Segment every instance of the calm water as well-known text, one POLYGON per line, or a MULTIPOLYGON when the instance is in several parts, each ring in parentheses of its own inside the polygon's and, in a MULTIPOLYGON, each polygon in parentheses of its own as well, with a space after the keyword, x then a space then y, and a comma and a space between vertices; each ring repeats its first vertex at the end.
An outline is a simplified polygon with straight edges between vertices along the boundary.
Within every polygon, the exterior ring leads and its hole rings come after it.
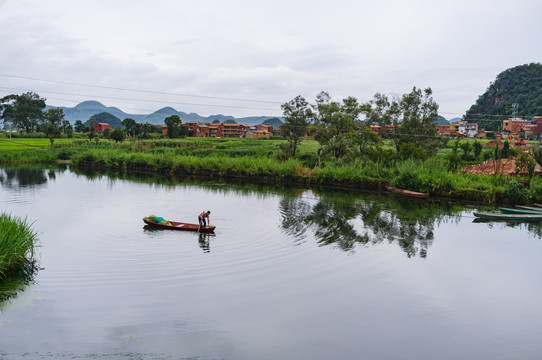
POLYGON ((86 176, 66 170, 0 170, 0 211, 28 219, 40 236, 39 270, 16 296, 0 303, 0 359, 429 359, 540 359, 542 355, 542 229, 537 225, 473 222, 472 211, 478 207, 444 202, 419 203, 387 195, 186 181, 117 179, 103 176, 86 176), (172 220, 195 222, 198 212, 211 209, 211 223, 218 227, 214 235, 146 229, 141 217, 153 214, 172 220))

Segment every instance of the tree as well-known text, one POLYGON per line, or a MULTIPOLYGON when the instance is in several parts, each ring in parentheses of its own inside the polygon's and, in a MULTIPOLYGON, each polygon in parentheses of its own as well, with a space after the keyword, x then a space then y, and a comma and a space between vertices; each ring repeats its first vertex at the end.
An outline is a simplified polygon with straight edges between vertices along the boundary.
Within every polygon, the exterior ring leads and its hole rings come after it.
POLYGON ((74 130, 79 133, 83 133, 88 131, 88 129, 83 123, 81 120, 76 120, 74 124, 74 130))
POLYGON ((321 144, 320 153, 331 152, 334 156, 336 160, 346 155, 349 149, 355 145, 359 139, 357 129, 358 129, 359 115, 370 108, 366 105, 360 105, 355 97, 349 97, 342 100, 342 103, 330 101, 330 95, 326 92, 322 92, 317 96, 315 109, 317 114, 313 128, 316 132, 315 139, 321 144))
POLYGON ((117 143, 123 141, 126 137, 126 133, 124 129, 118 128, 116 129, 114 129, 111 133, 109 137, 117 143))
POLYGON ((444 146, 444 141, 438 135, 436 128, 434 124, 438 116, 438 104, 433 100, 431 87, 423 90, 414 87, 411 92, 391 101, 384 95, 377 93, 371 103, 371 109, 369 115, 370 122, 375 122, 384 127, 382 133, 387 135, 394 141, 397 151, 400 151, 402 143, 411 143, 422 149, 426 156, 434 154, 438 148, 444 146))
POLYGON ((44 114, 43 118, 45 121, 43 130, 45 134, 50 138, 51 146, 54 142, 54 138, 60 136, 61 130, 61 126, 64 120, 64 114, 62 109, 58 108, 54 108, 47 110, 44 114))
POLYGON ((21 95, 9 95, 0 99, 0 103, 2 104, 2 113, 1 117, 3 121, 15 126, 16 131, 19 131, 19 127, 23 127, 27 133, 33 132, 38 125, 38 121, 42 119, 43 115, 43 109, 46 107, 44 98, 40 98, 38 94, 32 92, 28 92, 21 95))
POLYGON ((372 145, 375 145, 381 142, 380 136, 368 126, 365 124, 363 124, 358 127, 357 134, 357 142, 361 156, 363 157, 366 152, 368 147, 372 145))
POLYGON ((137 135, 138 131, 138 127, 136 121, 130 118, 126 118, 121 122, 124 127, 124 129, 127 134, 128 135, 134 137, 137 135))
POLYGON ((288 149, 291 155, 295 156, 297 149, 297 147, 303 136, 307 133, 309 121, 313 116, 313 113, 309 106, 309 104, 302 96, 298 95, 293 99, 281 106, 285 120, 280 127, 281 132, 288 141, 288 149))
POLYGON ((168 117, 164 120, 164 121, 167 126, 167 136, 170 138, 176 138, 180 136, 180 129, 181 121, 179 116, 177 115, 172 115, 168 117))
POLYGON ((63 125, 65 125, 64 121, 65 115, 62 108, 52 108, 52 109, 48 109, 44 114, 43 119, 44 119, 46 124, 49 124, 60 130, 63 125))

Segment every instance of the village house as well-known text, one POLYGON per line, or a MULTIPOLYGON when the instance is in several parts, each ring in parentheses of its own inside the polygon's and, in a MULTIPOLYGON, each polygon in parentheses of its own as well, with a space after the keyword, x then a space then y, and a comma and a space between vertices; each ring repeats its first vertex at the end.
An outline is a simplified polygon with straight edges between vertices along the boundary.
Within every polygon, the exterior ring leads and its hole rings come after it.
POLYGON ((478 132, 478 124, 476 123, 470 123, 466 121, 459 121, 458 127, 458 131, 465 134, 469 137, 475 137, 478 132))
POLYGON ((526 139, 536 139, 542 132, 542 116, 536 116, 529 120, 518 118, 510 118, 503 121, 502 126, 502 133, 503 137, 508 137, 506 136, 513 135, 518 136, 522 131, 526 139))
POLYGON ((470 123, 466 121, 458 121, 453 123, 448 124, 436 125, 437 131, 440 135, 446 135, 454 137, 459 137, 457 136, 466 137, 475 137, 478 133, 478 123, 470 123))
POLYGON ((92 125, 93 132, 99 134, 100 134, 104 133, 107 128, 111 133, 113 130, 109 123, 96 123, 92 125))

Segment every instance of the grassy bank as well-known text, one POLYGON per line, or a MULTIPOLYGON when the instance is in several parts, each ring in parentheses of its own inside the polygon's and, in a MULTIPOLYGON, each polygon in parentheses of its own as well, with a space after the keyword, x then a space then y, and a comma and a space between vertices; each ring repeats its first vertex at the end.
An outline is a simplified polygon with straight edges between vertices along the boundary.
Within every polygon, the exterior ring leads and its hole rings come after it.
POLYGON ((528 178, 494 175, 473 175, 464 173, 460 169, 450 170, 448 159, 451 149, 445 149, 438 155, 426 160, 401 159, 394 155, 391 147, 381 149, 368 156, 355 156, 342 160, 323 159, 319 167, 317 154, 318 142, 305 139, 300 145, 298 154, 292 158, 285 158, 280 149, 285 140, 218 139, 212 138, 187 138, 175 140, 159 140, 129 141, 119 144, 104 140, 97 141, 77 140, 26 150, 0 150, 0 163, 41 163, 48 164, 63 160, 70 160, 75 166, 100 170, 168 174, 173 176, 194 175, 205 175, 262 180, 270 182, 285 182, 358 188, 370 190, 379 189, 383 183, 415 191, 430 192, 432 196, 439 196, 491 203, 509 200, 513 194, 515 202, 542 202, 542 181, 538 177, 528 178))

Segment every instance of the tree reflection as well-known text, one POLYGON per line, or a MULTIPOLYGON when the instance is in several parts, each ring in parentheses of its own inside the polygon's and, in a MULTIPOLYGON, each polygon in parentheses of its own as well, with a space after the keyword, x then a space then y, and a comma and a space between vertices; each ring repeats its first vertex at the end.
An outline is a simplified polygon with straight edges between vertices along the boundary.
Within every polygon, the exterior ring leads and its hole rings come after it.
POLYGON ((56 170, 48 169, 43 169, 35 167, 12 167, 8 168, 0 169, 0 185, 9 189, 26 188, 44 185, 50 180, 56 179, 56 170))
POLYGON ((452 213, 458 215, 461 211, 461 207, 454 208, 450 206, 434 206, 428 203, 421 203, 406 199, 388 196, 378 198, 363 196, 353 198, 347 194, 342 193, 324 192, 319 196, 312 194, 299 196, 291 195, 284 197, 280 204, 282 219, 282 228, 289 234, 294 236, 298 242, 304 241, 311 232, 320 246, 333 245, 344 251, 354 251, 357 245, 365 246, 386 242, 396 242, 409 257, 426 257, 428 249, 434 238, 434 224, 445 219, 453 219, 452 213))

